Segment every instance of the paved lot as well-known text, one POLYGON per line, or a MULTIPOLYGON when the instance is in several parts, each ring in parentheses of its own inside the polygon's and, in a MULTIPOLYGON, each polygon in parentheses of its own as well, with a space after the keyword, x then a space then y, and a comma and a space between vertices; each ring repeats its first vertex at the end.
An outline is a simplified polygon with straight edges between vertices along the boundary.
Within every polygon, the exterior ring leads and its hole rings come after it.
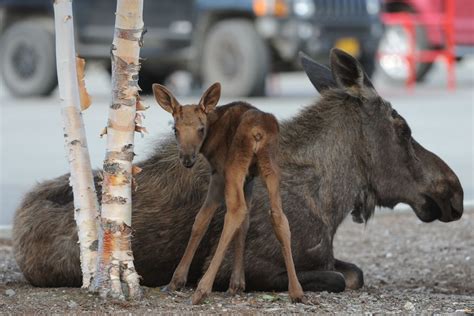
MULTIPOLYGON (((14 210, 19 203, 23 194, 37 182, 57 176, 67 172, 67 165, 64 152, 58 95, 56 91, 50 98, 18 99, 11 97, 0 82, 0 225, 11 225, 14 210)), ((438 64, 429 80, 410 93, 400 87, 393 86, 379 78, 374 81, 381 95, 391 102, 398 112, 406 118, 412 129, 414 137, 427 148, 436 153, 450 165, 459 176, 464 188, 466 201, 474 200, 473 137, 474 107, 474 59, 461 62, 458 67, 459 88, 452 93, 445 89, 444 74, 445 68, 438 64)), ((269 98, 254 98, 246 100, 263 109, 276 114, 279 119, 285 119, 296 113, 301 107, 310 104, 318 95, 302 72, 277 76, 269 80, 269 98)), ((105 139, 100 139, 98 135, 105 124, 109 99, 109 79, 104 71, 92 65, 87 72, 87 86, 93 98, 93 105, 84 114, 93 167, 100 167, 105 151, 105 139)), ((152 98, 149 96, 144 99, 151 107, 146 114, 145 125, 151 133, 143 138, 137 136, 136 143, 137 159, 143 159, 152 148, 151 144, 162 135, 170 131, 169 115, 156 106, 152 98)), ((179 98, 184 101, 197 100, 199 96, 179 98)))

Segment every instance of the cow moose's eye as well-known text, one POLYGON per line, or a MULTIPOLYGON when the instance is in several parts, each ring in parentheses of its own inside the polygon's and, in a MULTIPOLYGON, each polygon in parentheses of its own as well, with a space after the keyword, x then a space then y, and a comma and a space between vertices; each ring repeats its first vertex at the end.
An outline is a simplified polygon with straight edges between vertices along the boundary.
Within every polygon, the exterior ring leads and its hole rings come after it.
POLYGON ((176 136, 178 136, 179 132, 174 125, 172 128, 175 135, 176 136))
POLYGON ((409 126, 405 123, 403 125, 402 123, 401 130, 401 134, 404 138, 409 139, 411 136, 411 130, 409 126))

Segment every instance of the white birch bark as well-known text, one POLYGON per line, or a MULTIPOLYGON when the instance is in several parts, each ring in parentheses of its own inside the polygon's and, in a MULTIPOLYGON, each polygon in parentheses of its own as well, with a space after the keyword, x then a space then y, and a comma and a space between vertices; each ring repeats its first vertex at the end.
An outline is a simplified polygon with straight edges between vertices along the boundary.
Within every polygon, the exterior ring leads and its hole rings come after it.
MULTIPOLYGON (((78 236, 80 248, 80 258, 83 277, 82 288, 89 288, 95 276, 97 255, 97 219, 99 207, 96 194, 84 127, 82 118, 80 96, 76 65, 76 56, 74 40, 72 5, 71 0, 55 0, 54 5, 56 44, 56 51, 57 69, 65 143, 65 147, 70 168, 70 184, 73 190, 74 200, 74 214, 78 229, 78 236)), ((83 86, 83 93, 87 94, 83 86)))
POLYGON ((131 234, 132 188, 133 176, 132 165, 134 145, 134 130, 140 131, 144 128, 136 124, 137 116, 136 110, 142 108, 138 94, 138 72, 140 67, 139 54, 142 43, 143 23, 142 16, 143 0, 117 0, 117 6, 114 37, 111 51, 112 67, 112 101, 109 111, 109 118, 106 131, 107 137, 107 144, 106 155, 103 166, 103 187, 99 245, 99 260, 98 285, 101 296, 108 296, 121 299, 125 298, 121 286, 122 282, 127 284, 129 298, 138 298, 142 295, 139 283, 139 276, 135 270, 131 245, 131 234))

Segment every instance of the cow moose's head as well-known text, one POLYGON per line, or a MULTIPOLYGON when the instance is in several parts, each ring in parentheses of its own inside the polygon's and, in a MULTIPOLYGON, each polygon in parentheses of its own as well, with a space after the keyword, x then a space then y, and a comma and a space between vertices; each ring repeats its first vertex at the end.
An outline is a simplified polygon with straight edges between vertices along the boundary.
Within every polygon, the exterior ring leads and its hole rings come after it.
POLYGON ((458 220, 463 215, 463 190, 458 178, 448 165, 436 155, 422 147, 412 136, 410 128, 404 118, 393 109, 391 104, 379 95, 358 61, 347 53, 337 49, 332 49, 330 56, 330 69, 315 62, 301 53, 301 61, 304 69, 310 80, 317 90, 325 97, 329 95, 339 95, 345 103, 349 103, 357 113, 364 144, 360 144, 367 153, 367 176, 375 193, 376 205, 392 207, 401 202, 410 205, 420 220, 430 222, 437 219, 444 222, 458 220))

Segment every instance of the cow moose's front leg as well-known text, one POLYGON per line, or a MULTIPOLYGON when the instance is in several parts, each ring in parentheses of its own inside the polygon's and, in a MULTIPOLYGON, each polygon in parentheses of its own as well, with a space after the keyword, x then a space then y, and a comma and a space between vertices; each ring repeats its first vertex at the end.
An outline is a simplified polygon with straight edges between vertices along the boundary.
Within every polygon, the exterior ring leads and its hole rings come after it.
MULTIPOLYGON (((319 292, 324 291, 336 293, 344 291, 346 286, 343 274, 335 271, 327 271, 310 270, 306 271, 297 271, 297 276, 304 291, 319 292)), ((286 291, 288 288, 288 277, 286 273, 281 273, 277 275, 269 275, 265 283, 266 284, 253 284, 252 288, 276 291, 286 291)))
POLYGON ((346 288, 355 290, 356 289, 360 289, 364 284, 363 271, 358 267, 354 264, 335 259, 335 270, 343 274, 345 279, 346 288))

